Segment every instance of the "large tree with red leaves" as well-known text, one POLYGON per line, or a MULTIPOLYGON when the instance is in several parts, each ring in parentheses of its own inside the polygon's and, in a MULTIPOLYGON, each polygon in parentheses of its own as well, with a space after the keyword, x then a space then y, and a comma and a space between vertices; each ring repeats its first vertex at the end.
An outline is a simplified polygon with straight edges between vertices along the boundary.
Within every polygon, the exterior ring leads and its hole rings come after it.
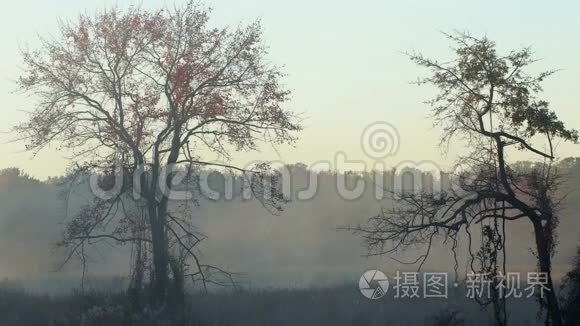
MULTIPOLYGON (((138 174, 138 188, 125 178, 119 193, 111 198, 98 199, 75 216, 65 229, 62 245, 70 250, 69 258, 80 253, 90 241, 107 239, 122 243, 139 244, 139 250, 150 250, 152 275, 151 286, 155 304, 166 304, 167 294, 175 283, 183 282, 183 265, 175 263, 179 252, 191 258, 198 269, 191 274, 201 276, 208 267, 199 263, 191 249, 200 239, 191 229, 187 220, 172 213, 172 201, 160 188, 159 181, 172 185, 173 173, 164 179, 164 168, 178 163, 187 167, 214 165, 203 158, 202 153, 214 152, 227 161, 215 166, 234 169, 246 174, 263 175, 264 169, 240 169, 226 163, 234 151, 254 150, 263 142, 278 144, 294 141, 293 132, 300 129, 294 114, 282 108, 290 93, 280 83, 282 72, 265 59, 266 49, 261 38, 262 32, 258 22, 239 28, 213 28, 208 25, 208 10, 190 3, 177 9, 150 12, 135 7, 128 10, 110 9, 91 15, 81 15, 77 21, 62 23, 58 37, 43 39, 39 50, 23 51, 25 71, 19 82, 20 89, 38 98, 38 104, 27 121, 16 127, 16 131, 27 141, 27 148, 35 152, 53 143, 74 153, 74 164, 84 171, 104 173, 112 166, 118 166, 130 175, 143 168, 144 173, 138 174), (124 200, 133 200, 134 211, 116 215, 116 207, 125 207, 124 200), (113 218, 119 219, 114 230, 107 229, 108 221, 113 218), (128 199, 133 192, 137 193, 139 200, 128 199)), ((276 201, 282 197, 275 196, 264 199, 279 208, 276 201)))

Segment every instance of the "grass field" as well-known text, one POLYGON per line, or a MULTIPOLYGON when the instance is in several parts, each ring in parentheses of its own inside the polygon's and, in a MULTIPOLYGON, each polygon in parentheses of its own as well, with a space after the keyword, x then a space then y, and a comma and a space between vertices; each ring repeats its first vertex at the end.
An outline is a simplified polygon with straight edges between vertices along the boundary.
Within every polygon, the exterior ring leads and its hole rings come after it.
MULTIPOLYGON (((186 325, 362 325, 493 325, 491 312, 482 308, 458 292, 450 292, 449 299, 396 299, 388 295, 378 300, 371 300, 364 298, 356 287, 340 286, 329 288, 305 289, 263 289, 232 291, 222 291, 205 294, 193 294, 188 297, 186 325)), ((88 293, 72 292, 68 294, 52 295, 32 294, 18 288, 3 286, 0 291, 0 326, 63 325, 104 325, 108 326, 125 325, 166 325, 161 323, 151 324, 131 312, 125 296, 121 293, 89 291, 88 293)), ((536 318, 537 306, 532 299, 520 299, 510 303, 510 325, 542 325, 536 318)))

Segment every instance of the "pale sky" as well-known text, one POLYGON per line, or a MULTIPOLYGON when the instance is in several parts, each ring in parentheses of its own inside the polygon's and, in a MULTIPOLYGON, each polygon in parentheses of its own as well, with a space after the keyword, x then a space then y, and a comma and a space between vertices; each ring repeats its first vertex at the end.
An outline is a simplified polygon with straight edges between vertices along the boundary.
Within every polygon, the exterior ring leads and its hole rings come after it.
MULTIPOLYGON (((387 159, 386 164, 393 165, 406 160, 432 160, 446 164, 453 161, 455 149, 445 158, 438 147, 439 130, 433 127, 428 118, 429 108, 423 103, 432 93, 432 89, 408 84, 426 72, 413 65, 401 52, 416 49, 433 58, 450 59, 448 43, 439 31, 466 30, 477 36, 486 35, 497 42, 500 49, 508 50, 531 45, 539 58, 544 58, 534 67, 539 70, 558 68, 562 70, 545 83, 545 99, 552 101, 552 107, 570 127, 580 129, 580 45, 578 41, 580 2, 571 0, 555 2, 539 1, 401 1, 345 1, 213 0, 206 3, 214 8, 213 25, 235 25, 261 17, 272 62, 283 65, 288 77, 285 84, 293 91, 293 99, 289 105, 294 111, 304 113, 305 127, 295 148, 279 147, 279 155, 266 147, 261 153, 243 153, 238 156, 238 164, 255 159, 275 159, 289 163, 302 162, 309 164, 321 160, 333 160, 336 152, 341 151, 351 160, 373 161, 360 148, 360 134, 366 126, 376 121, 387 121, 399 130, 401 143, 397 155, 387 159)), ((19 47, 28 44, 32 49, 37 43, 36 34, 47 35, 56 31, 58 18, 71 19, 84 10, 90 12, 115 3, 121 7, 136 2, 116 1, 71 0, 45 1, 18 0, 4 3, 0 16, 0 98, 1 108, 0 131, 5 132, 25 117, 24 111, 32 109, 32 101, 21 94, 13 94, 20 67, 19 47)), ((23 153, 23 143, 7 143, 13 136, 2 133, 0 137, 0 169, 17 165, 27 172, 42 179, 63 173, 66 163, 66 154, 49 148, 33 159, 30 153, 23 153)), ((560 156, 580 156, 580 145, 563 144, 558 148, 560 156)), ((142 7, 159 8, 173 1, 142 0, 142 7)))

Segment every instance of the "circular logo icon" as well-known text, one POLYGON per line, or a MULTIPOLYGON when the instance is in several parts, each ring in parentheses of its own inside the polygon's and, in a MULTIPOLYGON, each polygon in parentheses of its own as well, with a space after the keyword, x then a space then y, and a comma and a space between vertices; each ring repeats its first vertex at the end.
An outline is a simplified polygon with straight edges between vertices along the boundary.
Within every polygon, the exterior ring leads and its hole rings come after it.
POLYGON ((389 287, 389 282, 387 276, 383 272, 376 270, 371 270, 364 273, 359 280, 359 288, 361 292, 366 298, 374 300, 379 299, 385 296, 387 291, 389 287))
POLYGON ((378 160, 383 159, 390 156, 394 156, 399 151, 400 143, 400 136, 398 131, 391 123, 379 121, 368 125, 363 131, 360 137, 360 142, 363 152, 370 158, 378 160))

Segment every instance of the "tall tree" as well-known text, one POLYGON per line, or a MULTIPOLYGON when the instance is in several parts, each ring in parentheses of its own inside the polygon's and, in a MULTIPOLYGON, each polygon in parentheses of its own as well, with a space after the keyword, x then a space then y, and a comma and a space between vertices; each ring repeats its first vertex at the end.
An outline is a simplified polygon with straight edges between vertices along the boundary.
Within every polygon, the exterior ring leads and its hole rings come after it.
MULTIPOLYGON (((201 275, 206 266, 200 264, 191 249, 200 239, 186 219, 176 215, 166 189, 175 184, 175 165, 191 170, 197 167, 210 166, 235 170, 249 176, 264 176, 267 172, 263 164, 253 168, 238 168, 227 163, 234 151, 256 150, 261 143, 281 144, 294 142, 294 132, 300 129, 296 116, 283 107, 291 93, 281 85, 282 72, 266 59, 267 50, 262 40, 262 31, 258 22, 237 28, 214 28, 209 26, 209 10, 190 2, 184 6, 169 10, 148 11, 138 8, 105 10, 94 15, 80 15, 77 21, 62 23, 57 37, 43 38, 39 49, 22 51, 25 71, 19 82, 21 89, 38 99, 38 104, 28 120, 14 128, 27 142, 27 149, 37 152, 52 143, 72 152, 76 171, 100 173, 110 176, 100 181, 103 187, 115 188, 115 173, 124 172, 119 191, 114 196, 102 197, 81 210, 67 225, 62 244, 70 250, 69 258, 79 253, 92 241, 106 239, 150 248, 152 259, 152 292, 155 305, 164 306, 172 283, 183 284, 183 265, 174 263, 183 255, 193 259, 199 270, 191 275, 201 275), (206 155, 216 153, 225 163, 211 163, 206 155), (114 230, 108 228, 111 219, 118 219, 114 230), (127 210, 127 202, 133 203, 133 209, 127 210), (125 210, 124 214, 118 214, 120 207, 125 210)), ((278 209, 281 196, 274 195, 261 198, 278 209)), ((138 250, 136 261, 142 261, 148 255, 138 250)))
MULTIPOLYGON (((578 141, 578 132, 567 128, 549 108, 549 103, 538 98, 542 81, 554 72, 549 71, 534 75, 526 74, 526 68, 535 61, 530 49, 526 48, 501 55, 497 53, 495 43, 486 38, 476 38, 464 33, 446 35, 454 44, 455 59, 444 62, 430 59, 418 53, 409 54, 413 62, 430 70, 431 76, 419 80, 419 84, 431 84, 440 91, 430 103, 435 123, 443 129, 442 144, 460 140, 466 141, 472 151, 459 159, 464 169, 456 178, 460 191, 444 190, 440 192, 399 192, 394 194, 397 204, 393 209, 386 209, 363 225, 352 229, 362 235, 371 254, 384 255, 409 246, 425 243, 427 250, 417 261, 423 263, 428 257, 434 239, 441 237, 457 246, 457 236, 464 232, 470 240, 474 228, 481 228, 483 242, 480 250, 472 254, 471 264, 473 269, 493 274, 505 267, 505 223, 526 218, 533 228, 539 271, 547 275, 548 292, 542 302, 548 312, 547 318, 555 325, 562 326, 562 318, 551 275, 551 259, 555 246, 555 233, 558 220, 556 191, 560 182, 552 163, 556 158, 553 143, 556 138, 574 142, 578 141), (510 151, 522 151, 533 155, 543 162, 528 169, 519 169, 507 159, 510 151)), ((505 323, 505 312, 495 310, 498 323, 505 323)), ((499 308, 502 304, 495 301, 494 307, 499 308)))

